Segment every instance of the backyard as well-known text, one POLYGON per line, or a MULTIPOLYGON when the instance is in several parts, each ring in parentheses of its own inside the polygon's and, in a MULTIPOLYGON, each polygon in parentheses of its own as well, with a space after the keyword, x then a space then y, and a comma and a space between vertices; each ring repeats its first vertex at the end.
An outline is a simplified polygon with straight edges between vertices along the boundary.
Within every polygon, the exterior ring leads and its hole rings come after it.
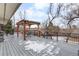
POLYGON ((4 4, 0 4, 0 8, 2 8, 0 14, 1 19, 0 22, 0 56, 79 56, 79 25, 78 27, 79 23, 79 4, 77 3, 68 3, 70 4, 64 3, 56 3, 58 4, 50 3, 45 4, 41 3, 42 4, 34 3, 11 3, 13 4, 6 3, 2 3, 4 4), (4 8, 1 7, 3 6, 4 8), (2 14, 3 12, 3 16, 2 14))
POLYGON ((78 43, 71 42, 67 43, 65 42, 63 37, 59 37, 59 39, 58 43, 56 39, 46 39, 41 37, 41 38, 36 36, 30 35, 32 36, 27 37, 25 41, 24 41, 22 36, 20 33, 20 37, 17 38, 16 32, 15 35, 8 35, 8 38, 5 34, 4 38, 5 38, 4 42, 1 42, 0 45, 0 55, 3 56, 77 56, 78 55, 79 45, 78 43))

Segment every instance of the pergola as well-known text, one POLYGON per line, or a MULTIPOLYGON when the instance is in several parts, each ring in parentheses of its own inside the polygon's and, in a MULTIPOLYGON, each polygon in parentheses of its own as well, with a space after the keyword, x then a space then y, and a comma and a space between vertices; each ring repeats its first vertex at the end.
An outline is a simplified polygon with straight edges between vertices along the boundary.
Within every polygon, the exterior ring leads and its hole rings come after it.
MULTIPOLYGON (((35 25, 35 23, 38 27, 38 30, 39 30, 39 27, 40 23, 38 22, 26 20, 22 20, 18 22, 17 23, 17 38, 19 35, 19 26, 22 25, 23 25, 23 32, 24 40, 27 40, 25 38, 26 30, 25 32, 26 26, 29 26, 29 30, 31 25, 35 25)), ((38 35, 39 35, 39 31, 38 31, 38 35)))

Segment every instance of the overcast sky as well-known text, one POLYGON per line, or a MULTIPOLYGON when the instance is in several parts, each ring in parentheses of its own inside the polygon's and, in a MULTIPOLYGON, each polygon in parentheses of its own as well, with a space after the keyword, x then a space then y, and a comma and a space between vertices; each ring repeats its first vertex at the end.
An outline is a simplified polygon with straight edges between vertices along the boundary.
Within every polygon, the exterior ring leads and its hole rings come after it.
POLYGON ((20 19, 21 20, 19 15, 21 10, 22 15, 21 15, 23 19, 23 15, 27 16, 24 18, 27 20, 31 20, 41 22, 47 18, 47 12, 49 4, 47 3, 48 4, 44 3, 46 4, 42 3, 43 4, 37 3, 25 3, 27 4, 22 4, 19 8, 15 14, 15 18, 17 23, 20 19))
MULTIPOLYGON (((15 16, 15 23, 21 20, 22 17, 23 19, 25 14, 26 17, 25 18, 26 20, 30 20, 34 21, 41 22, 41 23, 45 21, 43 20, 47 20, 48 16, 47 13, 49 9, 49 3, 23 3, 16 12, 14 16, 15 16)), ((66 20, 63 20, 63 19, 59 17, 59 18, 54 19, 53 22, 55 25, 62 27, 67 27, 63 24, 67 24, 63 22, 66 22, 66 20)), ((53 6, 54 11, 53 12, 57 11, 56 10, 56 3, 55 5, 55 9, 53 6)), ((77 25, 79 22, 75 22, 73 23, 77 25)), ((64 15, 64 12, 63 13, 64 15)), ((13 19, 13 18, 12 17, 12 19, 13 19)))

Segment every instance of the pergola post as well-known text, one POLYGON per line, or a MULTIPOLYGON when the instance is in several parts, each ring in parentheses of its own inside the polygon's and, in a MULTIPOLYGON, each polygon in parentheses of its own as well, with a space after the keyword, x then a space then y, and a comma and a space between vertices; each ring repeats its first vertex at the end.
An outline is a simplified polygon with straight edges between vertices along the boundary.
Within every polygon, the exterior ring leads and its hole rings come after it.
POLYGON ((19 37, 19 25, 17 23, 17 37, 19 37))
POLYGON ((40 37, 39 27, 39 23, 38 26, 38 36, 40 37))
POLYGON ((26 26, 25 21, 24 23, 24 40, 26 40, 25 35, 26 34, 25 30, 26 26))
POLYGON ((31 26, 32 25, 29 25, 29 31, 31 26))

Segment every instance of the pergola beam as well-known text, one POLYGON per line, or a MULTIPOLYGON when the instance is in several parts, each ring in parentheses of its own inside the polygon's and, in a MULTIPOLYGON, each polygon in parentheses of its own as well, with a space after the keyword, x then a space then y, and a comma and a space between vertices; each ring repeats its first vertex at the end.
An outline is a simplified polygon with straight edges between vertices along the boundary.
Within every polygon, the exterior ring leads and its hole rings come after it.
POLYGON ((23 25, 24 21, 26 24, 32 25, 35 24, 40 25, 40 23, 39 22, 31 21, 26 20, 22 20, 17 23, 19 25, 23 25))
POLYGON ((5 19, 6 9, 6 3, 4 3, 4 10, 3 21, 4 23, 5 19))

